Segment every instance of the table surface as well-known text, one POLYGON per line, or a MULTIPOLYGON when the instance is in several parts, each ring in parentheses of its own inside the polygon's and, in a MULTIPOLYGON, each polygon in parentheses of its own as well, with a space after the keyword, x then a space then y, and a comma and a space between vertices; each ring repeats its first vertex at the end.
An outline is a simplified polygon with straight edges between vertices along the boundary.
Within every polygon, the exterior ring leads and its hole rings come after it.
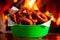
POLYGON ((0 33, 0 40, 60 40, 60 34, 50 33, 49 34, 42 38, 35 38, 37 39, 31 38, 24 38, 13 36, 12 33, 7 33, 3 34, 5 33, 0 33))

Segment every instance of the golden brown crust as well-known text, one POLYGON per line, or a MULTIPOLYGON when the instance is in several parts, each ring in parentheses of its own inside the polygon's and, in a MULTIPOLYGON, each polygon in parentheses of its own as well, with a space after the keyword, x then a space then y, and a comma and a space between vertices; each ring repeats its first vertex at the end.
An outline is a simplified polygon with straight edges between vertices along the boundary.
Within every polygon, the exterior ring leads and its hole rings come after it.
POLYGON ((43 23, 48 21, 49 20, 47 15, 46 15, 38 10, 32 10, 32 11, 24 8, 24 9, 19 10, 17 13, 13 13, 12 16, 14 20, 15 23, 20 24, 24 24, 22 22, 26 23, 25 22, 29 24, 27 25, 36 25, 38 21, 39 23, 41 21, 43 23), (16 19, 17 19, 17 20, 16 21, 16 19))
POLYGON ((17 23, 16 16, 17 15, 13 14, 11 16, 15 23, 17 23))
POLYGON ((21 17, 21 19, 20 17, 18 21, 20 25, 22 21, 24 21, 28 23, 29 25, 33 25, 32 21, 29 19, 24 17, 21 17))
POLYGON ((44 22, 47 22, 48 20, 47 16, 45 14, 38 12, 37 17, 38 19, 44 22))

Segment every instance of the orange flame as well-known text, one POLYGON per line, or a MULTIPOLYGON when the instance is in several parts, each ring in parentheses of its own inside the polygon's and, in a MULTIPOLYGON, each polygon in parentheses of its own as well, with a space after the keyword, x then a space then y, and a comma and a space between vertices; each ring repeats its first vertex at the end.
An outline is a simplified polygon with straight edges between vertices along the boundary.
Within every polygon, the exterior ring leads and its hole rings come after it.
POLYGON ((6 14, 5 16, 3 12, 1 15, 2 19, 1 18, 2 22, 3 23, 7 22, 5 21, 8 20, 8 16, 6 14))
POLYGON ((49 15, 49 11, 46 11, 45 14, 48 15, 49 15))
MULTIPOLYGON (((55 20, 54 16, 51 16, 51 21, 56 22, 56 18, 55 20)), ((47 11, 44 13, 48 16, 49 15, 49 11, 47 11)))
POLYGON ((19 0, 13 0, 14 4, 15 3, 19 0))
POLYGON ((38 10, 38 8, 36 4, 36 0, 25 0, 24 7, 28 8, 29 9, 38 10))
POLYGON ((56 22, 57 25, 60 25, 60 13, 59 16, 56 22))
POLYGON ((55 23, 56 23, 57 27, 58 26, 60 25, 60 13, 58 19, 55 19, 54 16, 51 16, 51 20, 55 23))
POLYGON ((55 20, 54 16, 51 16, 51 20, 54 22, 56 22, 56 18, 55 20))
POLYGON ((6 15, 4 15, 3 20, 4 24, 6 21, 7 19, 8 21, 8 16, 6 15))

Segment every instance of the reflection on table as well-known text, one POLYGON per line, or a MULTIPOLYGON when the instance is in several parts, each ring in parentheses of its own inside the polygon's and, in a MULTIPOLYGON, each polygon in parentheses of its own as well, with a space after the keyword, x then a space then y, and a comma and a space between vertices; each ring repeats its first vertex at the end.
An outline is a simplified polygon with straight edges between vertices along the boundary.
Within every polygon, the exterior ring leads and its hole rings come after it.
POLYGON ((0 33, 0 40, 60 40, 60 34, 50 33, 49 34, 42 38, 25 38, 17 37, 13 35, 11 34, 13 33, 7 33, 3 34, 5 33, 0 33))

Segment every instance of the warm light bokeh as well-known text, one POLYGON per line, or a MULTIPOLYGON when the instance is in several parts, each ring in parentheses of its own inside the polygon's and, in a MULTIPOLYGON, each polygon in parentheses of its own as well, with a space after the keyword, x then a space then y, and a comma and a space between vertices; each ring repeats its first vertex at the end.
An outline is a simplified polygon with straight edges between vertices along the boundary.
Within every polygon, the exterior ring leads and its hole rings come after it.
POLYGON ((19 0, 13 0, 14 4, 15 3, 19 0))

